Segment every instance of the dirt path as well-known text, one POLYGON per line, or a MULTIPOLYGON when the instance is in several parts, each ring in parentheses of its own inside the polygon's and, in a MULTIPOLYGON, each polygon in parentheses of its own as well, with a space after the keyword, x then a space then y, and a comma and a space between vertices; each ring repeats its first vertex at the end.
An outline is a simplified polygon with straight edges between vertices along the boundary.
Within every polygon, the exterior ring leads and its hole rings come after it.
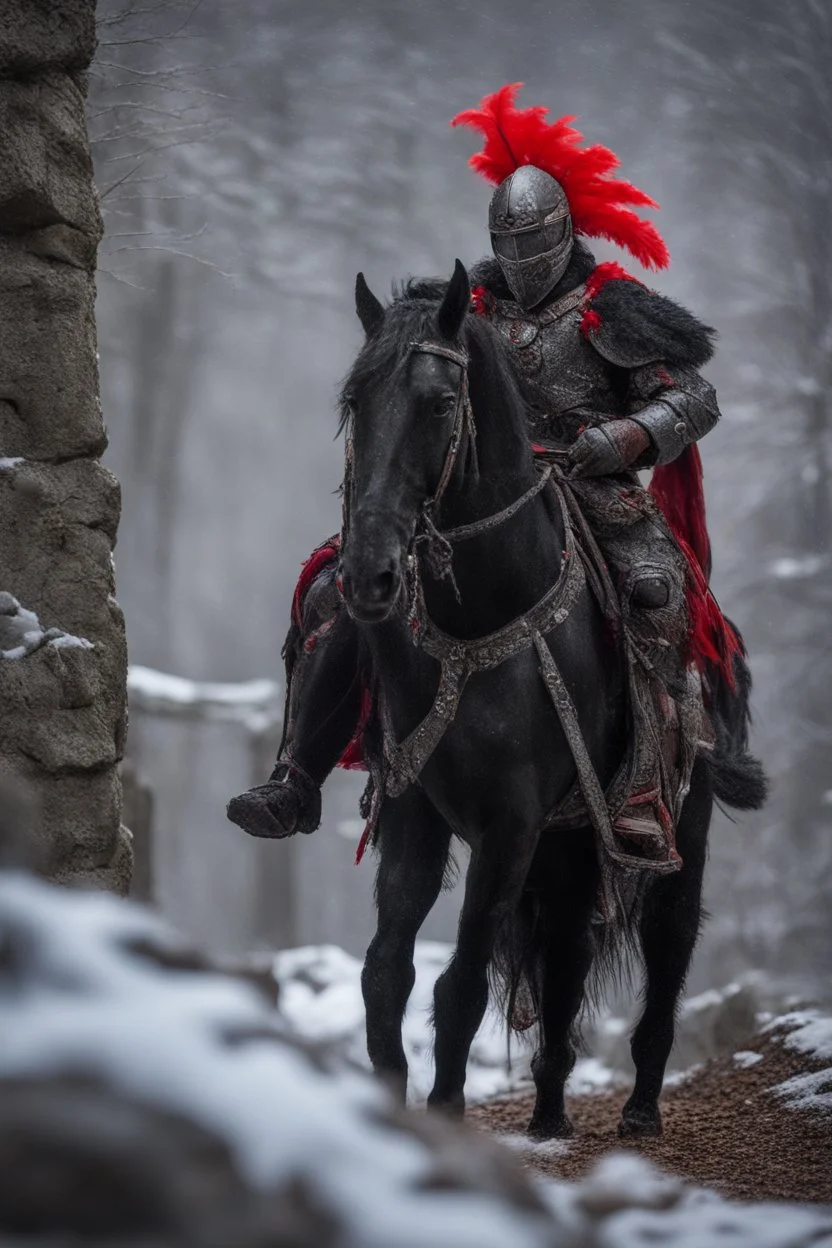
MULTIPOLYGON (((613 1149, 634 1148, 661 1168, 736 1199, 832 1202, 832 1112, 789 1108, 767 1090, 791 1076, 823 1069, 826 1065, 787 1048, 775 1034, 749 1041, 748 1050, 761 1054, 761 1060, 744 1068, 731 1058, 708 1063, 684 1082, 666 1090, 662 1097, 663 1137, 636 1142, 619 1141, 616 1131, 619 1114, 628 1093, 626 1088, 572 1097, 567 1105, 576 1129, 576 1138, 563 1144, 530 1146, 522 1154, 527 1165, 552 1177, 572 1180, 580 1178, 603 1154, 613 1149)), ((491 1131, 516 1135, 525 1131, 533 1104, 532 1094, 521 1094, 471 1107, 468 1117, 491 1131)))

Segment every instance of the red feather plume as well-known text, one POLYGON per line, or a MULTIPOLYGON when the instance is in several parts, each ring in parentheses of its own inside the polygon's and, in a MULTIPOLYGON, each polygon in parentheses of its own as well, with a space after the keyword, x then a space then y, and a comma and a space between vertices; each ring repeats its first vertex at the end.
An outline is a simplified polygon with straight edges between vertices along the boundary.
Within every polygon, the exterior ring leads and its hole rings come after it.
POLYGON ((575 233, 604 238, 628 250, 646 268, 665 269, 670 261, 668 248, 653 224, 640 218, 629 206, 658 207, 655 201, 631 183, 609 176, 621 163, 610 149, 599 144, 580 148, 584 136, 571 125, 575 118, 569 115, 547 123, 548 110, 543 105, 518 110, 514 98, 523 83, 513 83, 484 98, 479 108, 462 111, 452 119, 452 126, 468 126, 481 132, 485 140, 482 151, 471 157, 469 164, 489 181, 498 185, 521 165, 531 164, 553 176, 565 188, 575 233))

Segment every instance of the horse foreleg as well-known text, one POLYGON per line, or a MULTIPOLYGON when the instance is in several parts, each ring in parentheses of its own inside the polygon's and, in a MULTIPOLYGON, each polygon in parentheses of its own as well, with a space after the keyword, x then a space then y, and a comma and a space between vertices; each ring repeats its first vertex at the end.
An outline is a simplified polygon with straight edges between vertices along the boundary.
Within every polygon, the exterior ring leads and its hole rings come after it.
POLYGON ((469 866, 455 952, 451 962, 436 982, 434 994, 435 1048, 435 1081, 427 1104, 461 1115, 464 1111, 464 1087, 470 1046, 486 1011, 488 999, 488 968, 500 924, 516 907, 527 875, 537 838, 530 832, 525 841, 496 833, 491 837, 485 837, 474 852, 469 866))
POLYGON ((534 939, 540 950, 540 1045, 531 1065, 537 1093, 528 1133, 538 1139, 570 1137, 575 1131, 565 1109, 564 1088, 576 1058, 571 1032, 583 1001, 585 981, 593 960, 594 944, 589 923, 597 890, 598 872, 592 829, 583 828, 545 838, 535 862, 535 879, 541 890, 540 915, 534 939))
POLYGON ((402 1020, 415 978, 413 959, 416 936, 441 889, 449 850, 450 830, 419 790, 413 787, 397 799, 384 803, 380 827, 380 862, 376 880, 377 930, 367 952, 362 975, 362 988, 365 1005, 368 1053, 375 1072, 391 1080, 404 1098, 407 1079, 407 1063, 401 1036, 402 1020))
POLYGON ((701 892, 708 831, 712 807, 711 784, 706 763, 700 759, 695 766, 690 790, 677 831, 677 843, 684 865, 678 873, 657 879, 651 886, 645 898, 640 926, 640 937, 646 973, 644 1009, 632 1037, 631 1050, 636 1070, 634 1089, 623 1110, 619 1130, 621 1136, 661 1134, 661 1119, 658 1102, 674 1037, 676 1008, 682 991, 701 924, 701 892))

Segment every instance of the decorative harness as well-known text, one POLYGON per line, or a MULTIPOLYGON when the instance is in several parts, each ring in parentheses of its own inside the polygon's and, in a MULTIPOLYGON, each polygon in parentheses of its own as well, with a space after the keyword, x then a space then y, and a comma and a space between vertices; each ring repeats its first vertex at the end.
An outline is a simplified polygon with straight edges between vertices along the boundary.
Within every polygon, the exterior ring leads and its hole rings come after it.
MULTIPOLYGON (((432 498, 423 504, 406 563, 410 626, 414 643, 439 663, 441 671, 434 702, 425 717, 401 743, 396 740, 385 699, 380 697, 383 767, 373 769, 374 786, 367 825, 358 854, 374 834, 383 797, 400 795, 412 784, 419 783, 422 771, 456 717, 465 686, 472 673, 490 670, 534 646, 540 661, 540 671, 571 752, 585 806, 599 843, 614 859, 627 865, 644 866, 644 860, 623 854, 615 841, 608 803, 587 748, 572 698, 545 637, 568 618, 588 580, 584 553, 576 540, 561 469, 550 463, 541 469, 537 481, 510 506, 481 520, 441 532, 435 525, 434 512, 451 480, 465 435, 471 459, 476 465, 476 432, 468 385, 469 355, 463 350, 425 341, 410 343, 410 351, 438 356, 459 365, 461 375, 454 415, 454 423, 437 489, 432 498), (452 580, 452 544, 481 535, 507 522, 548 485, 555 490, 564 527, 564 547, 559 577, 535 605, 507 625, 483 637, 465 641, 443 632, 427 613, 416 547, 425 542, 427 562, 436 575, 452 580)), ((352 444, 348 438, 345 513, 351 480, 352 444)), ((554 822, 560 806, 543 820, 546 827, 554 822)), ((589 577, 596 589, 597 573, 592 568, 589 577)))

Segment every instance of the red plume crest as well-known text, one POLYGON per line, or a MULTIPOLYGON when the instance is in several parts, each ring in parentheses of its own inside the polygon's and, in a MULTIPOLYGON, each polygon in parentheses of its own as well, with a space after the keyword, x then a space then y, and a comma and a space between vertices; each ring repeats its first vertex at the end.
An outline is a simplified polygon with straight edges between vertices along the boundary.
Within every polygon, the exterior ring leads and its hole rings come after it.
POLYGON ((468 126, 481 131, 485 140, 482 151, 471 157, 469 164, 489 181, 498 185, 521 165, 530 164, 552 175, 563 187, 568 199, 574 232, 593 237, 602 237, 628 250, 645 268, 666 268, 670 261, 668 249, 654 225, 623 205, 658 208, 656 202, 632 184, 609 176, 621 163, 609 148, 597 144, 581 149, 582 134, 571 126, 574 116, 565 116, 547 124, 548 109, 542 106, 518 109, 513 101, 523 83, 513 83, 484 98, 479 108, 462 111, 452 119, 452 126, 468 126))

